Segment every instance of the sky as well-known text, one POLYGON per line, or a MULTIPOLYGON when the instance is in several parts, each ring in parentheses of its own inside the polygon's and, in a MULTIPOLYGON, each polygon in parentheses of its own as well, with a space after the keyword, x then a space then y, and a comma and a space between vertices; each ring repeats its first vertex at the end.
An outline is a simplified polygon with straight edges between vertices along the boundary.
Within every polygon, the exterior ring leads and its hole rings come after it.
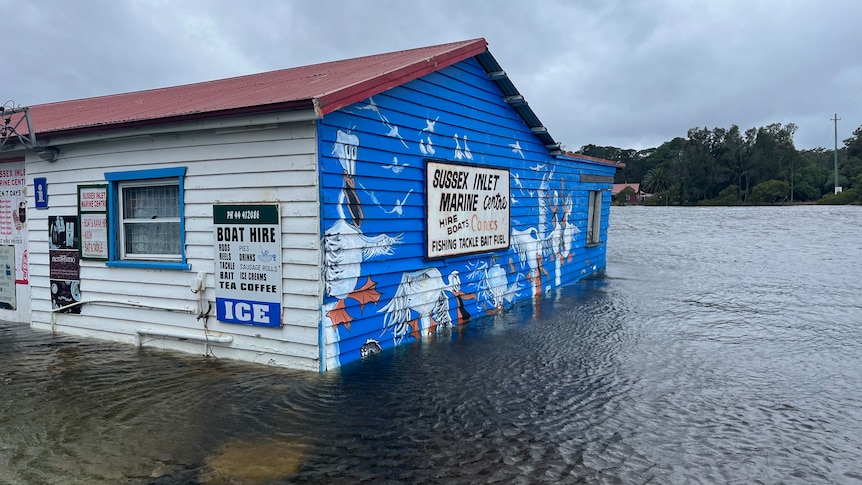
POLYGON ((23 106, 186 84, 483 37, 491 52, 557 142, 573 152, 588 144, 640 150, 657 146, 676 137, 685 137, 690 128, 755 128, 775 123, 798 125, 794 139, 797 149, 835 146, 834 116, 838 114, 838 147, 862 125, 862 2, 855 0, 441 0, 244 0, 0 0, 5 56, 0 72, 0 102, 23 106))

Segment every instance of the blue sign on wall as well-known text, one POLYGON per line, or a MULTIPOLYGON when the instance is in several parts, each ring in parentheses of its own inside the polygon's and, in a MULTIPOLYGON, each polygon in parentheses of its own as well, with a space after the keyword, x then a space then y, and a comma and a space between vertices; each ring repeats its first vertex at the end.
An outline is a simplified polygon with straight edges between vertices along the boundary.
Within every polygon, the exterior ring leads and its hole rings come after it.
POLYGON ((278 303, 240 300, 225 298, 216 298, 217 304, 217 317, 219 321, 232 323, 274 327, 280 327, 280 317, 281 305, 278 303))
POLYGON ((34 191, 35 205, 36 209, 48 209, 48 196, 47 179, 43 177, 34 178, 34 191))

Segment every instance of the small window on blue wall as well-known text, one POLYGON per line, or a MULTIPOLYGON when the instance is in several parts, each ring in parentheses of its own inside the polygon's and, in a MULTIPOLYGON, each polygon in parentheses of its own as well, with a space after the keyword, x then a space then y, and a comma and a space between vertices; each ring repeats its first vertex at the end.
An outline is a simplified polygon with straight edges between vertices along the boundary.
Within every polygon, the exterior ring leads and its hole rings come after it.
POLYGON ((104 173, 109 185, 109 227, 111 246, 107 266, 116 266, 188 270, 191 266, 186 263, 183 194, 183 183, 186 167, 104 173))
POLYGON ((602 200, 602 195, 601 191, 589 191, 588 212, 587 239, 587 246, 593 246, 601 243, 601 222, 602 200))

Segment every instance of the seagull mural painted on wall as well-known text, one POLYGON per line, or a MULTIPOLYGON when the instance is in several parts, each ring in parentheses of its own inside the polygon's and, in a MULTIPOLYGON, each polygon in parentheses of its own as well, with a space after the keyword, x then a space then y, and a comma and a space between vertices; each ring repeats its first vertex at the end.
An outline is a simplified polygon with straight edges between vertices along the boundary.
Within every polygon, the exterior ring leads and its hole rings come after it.
POLYGON ((432 138, 428 135, 427 140, 420 139, 419 143, 419 147, 420 151, 423 155, 434 155, 436 151, 433 146, 432 138))
POLYGON ((391 170, 395 175, 402 173, 405 167, 407 167, 410 165, 407 163, 399 164, 398 157, 393 157, 392 163, 383 166, 384 169, 391 170))
POLYGON ((426 119, 426 127, 421 130, 422 132, 426 132, 434 133, 435 131, 435 127, 436 123, 439 119, 438 115, 433 121, 429 119, 426 119))
POLYGON ((453 158, 456 160, 460 160, 464 158, 464 154, 460 145, 459 138, 458 134, 456 132, 453 137, 454 142, 455 146, 454 150, 454 154, 453 158))
POLYGON ((523 153, 523 151, 518 140, 514 141, 516 142, 507 145, 512 148, 512 152, 518 155, 523 159, 525 159, 525 157, 523 153))
POLYGON ((387 129, 386 136, 396 138, 400 141, 405 148, 409 148, 407 144, 399 133, 398 126, 391 123, 385 115, 383 115, 378 106, 372 97, 368 97, 366 105, 357 108, 361 110, 369 110, 377 114, 379 119, 387 129))
POLYGON ((455 144, 454 159, 457 160, 461 160, 465 158, 469 160, 473 160, 473 156, 471 151, 468 145, 468 140, 467 135, 463 135, 463 137, 459 138, 459 134, 455 133, 453 139, 455 144), (462 149, 461 142, 463 140, 463 147, 462 149))
POLYGON ((402 199, 397 199, 394 207, 390 210, 384 210, 388 214, 396 213, 399 217, 403 215, 403 206, 406 202, 410 194, 412 193, 413 189, 410 189, 404 196, 402 199))
POLYGON ((440 119, 438 115, 434 120, 426 119, 426 127, 420 131, 419 149, 422 155, 434 155, 436 151, 433 146, 432 135, 435 131, 436 122, 440 119), (427 131, 428 135, 424 135, 427 131))

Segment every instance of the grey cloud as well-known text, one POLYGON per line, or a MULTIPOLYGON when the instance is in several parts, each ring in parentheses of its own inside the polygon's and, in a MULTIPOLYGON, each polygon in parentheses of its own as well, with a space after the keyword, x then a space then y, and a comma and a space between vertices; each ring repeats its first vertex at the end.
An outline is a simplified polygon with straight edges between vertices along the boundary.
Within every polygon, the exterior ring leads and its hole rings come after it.
POLYGON ((774 122, 799 124, 796 147, 831 146, 829 118, 836 112, 842 117, 839 136, 846 139, 862 122, 862 58, 854 54, 862 43, 861 4, 831 0, 817 2, 753 1, 692 2, 684 0, 625 1, 505 0, 414 2, 383 0, 363 2, 331 0, 301 1, 261 0, 241 4, 224 0, 142 0, 123 2, 107 0, 31 0, 24 2, 0 0, 0 6, 10 19, 5 22, 5 37, 14 40, 14 55, 7 56, 0 97, 25 105, 189 83, 484 36, 490 49, 557 140, 574 150, 587 143, 644 149, 686 134, 691 127, 728 127, 734 123, 744 129, 774 122))

